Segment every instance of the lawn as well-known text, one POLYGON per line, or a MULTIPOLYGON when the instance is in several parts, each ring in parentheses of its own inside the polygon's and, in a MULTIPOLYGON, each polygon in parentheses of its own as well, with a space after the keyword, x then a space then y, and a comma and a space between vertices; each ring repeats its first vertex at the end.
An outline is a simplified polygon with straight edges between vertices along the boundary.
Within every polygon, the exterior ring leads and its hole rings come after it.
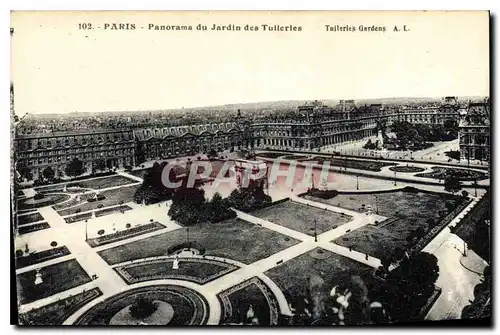
POLYGON ((339 291, 343 291, 350 286, 353 277, 358 276, 367 288, 369 297, 377 294, 378 283, 373 276, 373 268, 345 257, 320 248, 316 248, 265 272, 278 286, 283 292, 288 302, 294 306, 296 301, 300 300, 301 297, 309 297, 308 291, 313 291, 312 294, 321 292, 329 294, 334 286, 338 286, 339 291))
POLYGON ((286 201, 272 206, 254 211, 249 214, 260 218, 283 226, 309 235, 314 236, 314 221, 316 221, 316 228, 318 234, 331 230, 352 220, 352 217, 345 215, 343 216, 337 213, 290 201, 286 201))
POLYGON ((43 283, 37 286, 34 284, 36 273, 35 271, 24 272, 16 276, 18 295, 18 299, 21 304, 26 304, 55 294, 84 284, 91 281, 90 278, 77 261, 73 259, 41 268, 40 272, 42 276, 43 283))
POLYGON ((420 192, 397 191, 388 193, 370 194, 340 194, 331 199, 307 198, 312 200, 359 211, 364 206, 370 206, 381 215, 390 219, 376 226, 368 225, 353 231, 335 240, 334 243, 347 247, 351 247, 355 250, 377 258, 392 255, 396 247, 407 249, 414 246, 419 242, 419 238, 408 241, 407 239, 411 233, 421 227, 427 234, 431 228, 427 222, 428 219, 434 219, 439 224, 448 212, 446 205, 447 201, 453 200, 454 208, 463 202, 463 198, 447 194, 436 194, 420 192))
POLYGON ((102 295, 102 292, 97 288, 93 288, 93 289, 86 291, 80 293, 62 300, 57 301, 55 302, 19 315, 19 323, 22 325, 31 325, 29 326, 45 325, 49 326, 54 325, 62 325, 65 320, 79 309, 92 300, 102 295))
POLYGON ((189 240, 203 247, 207 256, 217 256, 237 260, 248 264, 267 257, 275 253, 300 242, 273 231, 239 219, 231 219, 212 224, 204 223, 190 227, 186 227, 144 239, 101 251, 99 255, 110 264, 115 264, 135 259, 157 256, 167 255, 169 248, 185 242, 187 238, 187 232, 189 228, 189 240))
POLYGON ((151 168, 145 168, 147 169, 134 170, 126 173, 128 173, 128 174, 142 178, 147 174, 150 169, 151 168))
POLYGON ((170 259, 161 259, 123 266, 114 269, 122 276, 122 278, 130 284, 143 281, 162 279, 174 279, 191 281, 201 285, 227 274, 237 269, 237 266, 230 264, 208 259, 201 259, 195 258, 187 259, 181 258, 178 269, 172 269, 174 258, 170 259))
POLYGON ((121 212, 119 213, 124 212, 132 209, 131 207, 124 205, 123 206, 119 206, 110 208, 103 209, 95 212, 96 217, 99 217, 111 214, 121 212))
POLYGON ((106 199, 100 201, 90 202, 86 202, 80 205, 78 205, 69 209, 58 210, 59 215, 64 216, 69 215, 75 213, 78 208, 82 212, 89 211, 94 209, 98 209, 99 204, 102 204, 102 207, 114 206, 119 204, 133 201, 133 197, 135 193, 139 186, 138 185, 134 185, 106 191, 100 193, 106 197, 106 199))
POLYGON ((44 220, 40 213, 36 212, 35 213, 24 215, 18 215, 18 226, 19 226, 35 222, 44 220))

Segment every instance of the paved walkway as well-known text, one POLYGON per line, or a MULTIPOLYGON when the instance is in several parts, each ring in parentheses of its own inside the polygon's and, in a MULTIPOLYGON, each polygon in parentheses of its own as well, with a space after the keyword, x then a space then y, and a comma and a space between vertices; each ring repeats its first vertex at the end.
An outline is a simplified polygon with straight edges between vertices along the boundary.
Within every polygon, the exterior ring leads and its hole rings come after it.
POLYGON ((117 174, 125 177, 142 183, 143 182, 143 178, 134 175, 126 172, 124 171, 117 171, 117 174))

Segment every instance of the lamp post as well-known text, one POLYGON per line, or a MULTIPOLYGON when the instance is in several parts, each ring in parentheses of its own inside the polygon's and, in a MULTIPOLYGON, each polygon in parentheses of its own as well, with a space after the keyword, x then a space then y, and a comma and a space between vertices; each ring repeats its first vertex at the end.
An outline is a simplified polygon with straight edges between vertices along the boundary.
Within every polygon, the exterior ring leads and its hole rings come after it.
POLYGON ((186 230, 187 234, 187 241, 188 247, 190 250, 189 239, 189 228, 188 226, 186 230))
POLYGON ((376 213, 379 214, 378 201, 378 196, 377 195, 373 195, 375 196, 376 208, 376 213))
POLYGON ((85 241, 89 240, 88 239, 88 220, 85 220, 85 241))
POLYGON ((314 237, 316 243, 317 241, 317 223, 315 218, 314 220, 314 237))
POLYGON ((360 176, 356 175, 356 189, 359 190, 359 177, 360 176))
POLYGON ((397 186, 396 179, 396 171, 394 171, 394 186, 397 186))

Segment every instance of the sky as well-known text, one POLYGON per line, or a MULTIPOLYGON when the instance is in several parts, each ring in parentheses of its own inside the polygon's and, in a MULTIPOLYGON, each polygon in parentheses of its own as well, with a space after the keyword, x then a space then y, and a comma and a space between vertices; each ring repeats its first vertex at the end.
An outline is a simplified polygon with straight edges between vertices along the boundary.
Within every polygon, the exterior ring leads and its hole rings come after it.
POLYGON ((487 12, 214 12, 12 12, 11 25, 15 30, 11 45, 11 79, 14 85, 16 114, 25 114, 151 110, 251 102, 286 100, 351 99, 399 97, 489 96, 489 20, 487 12), (260 26, 264 24, 301 27, 301 31, 291 32, 247 31, 196 31, 197 24, 205 24, 209 30, 213 24, 223 25, 260 26), (157 31, 147 29, 151 25, 192 25, 193 31, 157 31), (136 30, 104 30, 105 23, 135 23, 136 30), (356 32, 326 32, 325 24, 356 27, 356 32), (385 26, 387 32, 360 32, 360 26, 385 26), (92 23, 93 30, 79 29, 79 23, 92 23), (394 25, 402 29, 405 24, 408 31, 394 32, 394 25))

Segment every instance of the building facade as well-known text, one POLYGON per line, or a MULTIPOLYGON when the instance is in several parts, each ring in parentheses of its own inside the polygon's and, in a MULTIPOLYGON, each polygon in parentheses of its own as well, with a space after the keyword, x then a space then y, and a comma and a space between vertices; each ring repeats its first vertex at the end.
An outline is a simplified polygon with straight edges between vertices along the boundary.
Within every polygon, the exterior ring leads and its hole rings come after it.
POLYGON ((490 101, 488 99, 483 102, 469 103, 466 113, 462 117, 459 124, 459 138, 461 159, 468 160, 476 160, 489 162, 490 158, 490 146, 491 142, 490 123, 490 101))
POLYGON ((107 168, 130 166, 134 165, 135 155, 135 143, 133 131, 129 130, 103 130, 91 132, 62 132, 47 134, 39 134, 17 135, 14 142, 16 168, 23 179, 32 180, 40 179, 46 167, 51 167, 55 173, 55 177, 62 177, 65 173, 65 169, 69 162, 76 158, 83 162, 84 172, 95 171, 97 167, 103 165, 107 168))

